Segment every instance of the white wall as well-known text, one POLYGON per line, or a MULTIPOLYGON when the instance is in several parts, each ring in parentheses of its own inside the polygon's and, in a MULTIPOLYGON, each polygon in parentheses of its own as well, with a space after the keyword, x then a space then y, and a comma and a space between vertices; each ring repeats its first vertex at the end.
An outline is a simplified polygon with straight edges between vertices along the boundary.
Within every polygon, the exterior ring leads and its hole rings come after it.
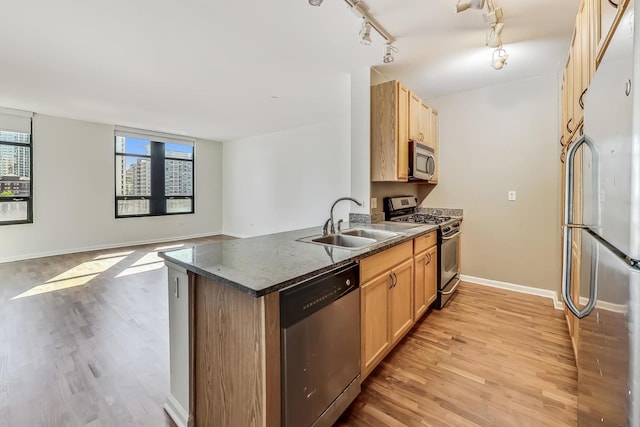
POLYGON ((352 204, 350 208, 353 213, 371 214, 370 204, 371 190, 370 175, 370 121, 371 114, 370 103, 371 71, 369 67, 351 72, 351 138, 350 142, 351 148, 350 178, 351 182, 351 194, 363 203, 362 207, 352 204))
POLYGON ((114 219, 114 126, 99 124, 35 114, 33 121, 33 170, 34 224, 0 226, 0 262, 93 249, 214 234, 222 231, 222 211, 221 207, 222 179, 221 169, 222 147, 220 143, 205 141, 196 141, 195 178, 196 214, 156 217, 114 219))
POLYGON ((439 111, 440 125, 440 168, 439 183, 423 202, 422 206, 464 208, 464 232, 462 242, 462 273, 470 276, 551 290, 559 292, 561 257, 560 236, 560 165, 558 87, 557 76, 553 74, 486 88, 431 99, 427 102, 439 111), (508 190, 517 190, 517 202, 506 201, 508 190))
MULTIPOLYGON (((342 196, 361 197, 350 192, 350 121, 348 116, 340 120, 223 143, 223 207, 224 234, 242 237, 253 236, 314 226, 320 227, 329 216, 329 209, 334 200, 342 196)), ((348 219, 349 203, 343 202, 336 207, 336 218, 348 219)))

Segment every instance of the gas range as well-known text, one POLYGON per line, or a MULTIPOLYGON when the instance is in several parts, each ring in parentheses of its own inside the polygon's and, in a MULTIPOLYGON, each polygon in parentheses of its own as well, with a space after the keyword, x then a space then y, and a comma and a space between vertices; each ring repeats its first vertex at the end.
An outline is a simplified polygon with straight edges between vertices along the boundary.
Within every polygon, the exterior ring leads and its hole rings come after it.
POLYGON ((447 236, 458 231, 460 227, 461 218, 446 216, 438 216, 430 214, 417 212, 417 199, 413 196, 400 196, 396 197, 390 197, 384 198, 384 204, 385 220, 389 221, 439 225, 442 236, 447 236))

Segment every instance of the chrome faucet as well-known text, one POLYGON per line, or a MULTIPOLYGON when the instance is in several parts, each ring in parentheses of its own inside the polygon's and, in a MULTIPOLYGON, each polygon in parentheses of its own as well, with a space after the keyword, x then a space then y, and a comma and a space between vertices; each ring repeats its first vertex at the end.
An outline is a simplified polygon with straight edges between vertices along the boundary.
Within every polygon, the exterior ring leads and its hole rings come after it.
POLYGON ((323 235, 327 235, 329 226, 330 224, 330 233, 333 234, 335 233, 335 226, 333 214, 333 211, 338 202, 345 200, 355 202, 359 206, 363 206, 363 203, 351 197, 341 197, 334 202, 331 207, 330 212, 330 218, 324 223, 323 228, 323 235))

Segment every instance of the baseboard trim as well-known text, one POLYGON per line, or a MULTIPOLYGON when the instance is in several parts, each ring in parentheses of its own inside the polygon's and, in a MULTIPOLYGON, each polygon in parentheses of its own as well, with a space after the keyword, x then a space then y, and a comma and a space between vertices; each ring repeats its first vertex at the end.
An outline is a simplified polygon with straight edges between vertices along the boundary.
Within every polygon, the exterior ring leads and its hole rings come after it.
POLYGON ((251 237, 255 237, 253 236, 246 235, 230 232, 224 232, 221 234, 225 234, 223 235, 227 236, 242 239, 251 237))
POLYGON ((179 427, 193 427, 193 417, 189 415, 175 398, 173 395, 169 394, 166 402, 163 408, 176 424, 179 427))
MULTIPOLYGON (((598 300, 596 303, 596 308, 600 308, 600 309, 608 311, 622 314, 626 314, 629 310, 627 305, 621 304, 617 304, 605 301, 598 300)), ((588 302, 588 298, 580 297, 579 302, 582 307, 586 306, 588 302)))
POLYGON ((505 282, 464 275, 460 275, 460 280, 486 286, 508 290, 552 299, 555 310, 564 310, 564 305, 559 298, 557 293, 553 291, 526 286, 505 282))
POLYGON ((190 239, 223 235, 221 231, 219 232, 211 232, 194 234, 190 235, 152 239, 137 241, 123 242, 110 244, 89 246, 84 247, 42 252, 24 255, 0 258, 0 264, 10 262, 26 260, 45 257, 63 255, 76 253, 119 248, 123 248, 149 244, 171 242, 190 239))

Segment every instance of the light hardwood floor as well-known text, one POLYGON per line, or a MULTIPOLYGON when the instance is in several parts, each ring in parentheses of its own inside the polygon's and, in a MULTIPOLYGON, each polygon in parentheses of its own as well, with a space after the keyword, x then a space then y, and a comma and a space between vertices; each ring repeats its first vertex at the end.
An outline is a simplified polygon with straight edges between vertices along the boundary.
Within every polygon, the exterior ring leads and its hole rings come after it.
POLYGON ((396 348, 364 382, 362 392, 340 420, 339 426, 576 426, 577 373, 572 349, 563 312, 555 309, 549 299, 466 283, 461 283, 458 292, 443 311, 430 311, 396 348))
MULTIPOLYGON (((182 244, 175 242, 59 256, 0 264, 0 425, 8 427, 66 426, 174 426, 162 409, 168 392, 168 338, 166 270, 156 253, 159 248, 182 244)), ((462 284, 459 292, 443 311, 430 311, 363 384, 363 392, 339 422, 338 426, 468 426, 576 426, 576 372, 563 314, 553 309, 549 300, 470 284, 462 284)), ((186 246, 218 240, 224 236, 183 242, 186 246)))
POLYGON ((156 256, 158 248, 186 246, 219 240, 225 237, 212 237, 192 240, 65 255, 0 264, 0 427, 146 426, 153 427, 174 425, 162 408, 169 390, 169 359, 166 269, 162 260, 156 256))

